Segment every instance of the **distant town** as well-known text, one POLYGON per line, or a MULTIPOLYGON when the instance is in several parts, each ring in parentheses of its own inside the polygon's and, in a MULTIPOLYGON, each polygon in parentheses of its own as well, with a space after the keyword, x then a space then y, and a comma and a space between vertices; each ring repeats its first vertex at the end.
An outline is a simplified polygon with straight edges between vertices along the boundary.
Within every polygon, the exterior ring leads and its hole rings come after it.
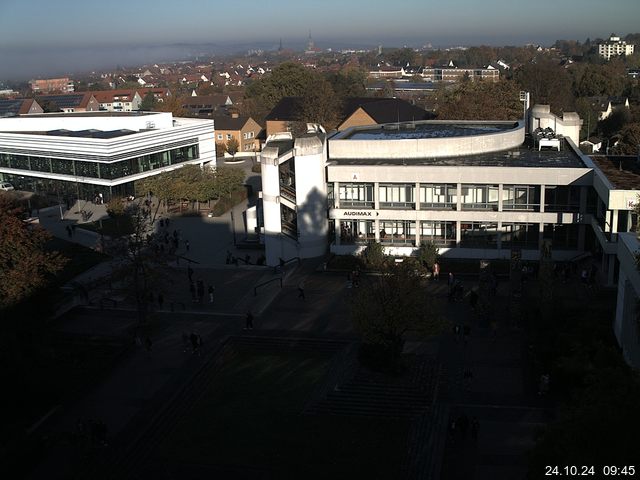
POLYGON ((1 377, 6 391, 0 398, 0 471, 6 479, 312 478, 485 480, 575 476, 638 478, 640 378, 640 32, 577 41, 560 39, 552 45, 423 47, 320 48, 310 33, 303 49, 291 49, 281 40, 270 50, 254 48, 233 56, 201 53, 191 58, 19 79, 10 71, 0 82, 0 313, 1 377))

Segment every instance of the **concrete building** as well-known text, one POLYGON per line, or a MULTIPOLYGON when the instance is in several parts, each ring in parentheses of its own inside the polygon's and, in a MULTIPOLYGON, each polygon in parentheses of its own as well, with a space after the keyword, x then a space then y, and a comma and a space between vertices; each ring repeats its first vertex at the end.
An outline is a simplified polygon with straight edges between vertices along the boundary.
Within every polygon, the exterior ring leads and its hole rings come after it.
POLYGON ((146 112, 98 113, 82 113, 48 114, 19 116, 0 119, 0 180, 10 182, 15 188, 59 197, 93 199, 98 192, 107 200, 114 196, 135 195, 135 181, 188 164, 215 164, 214 124, 211 120, 173 118, 171 113, 146 112))
POLYGON ((613 57, 624 55, 624 56, 633 55, 635 47, 633 44, 628 44, 620 39, 616 34, 612 34, 607 42, 598 45, 598 54, 607 60, 609 60, 613 57))
POLYGON ((216 131, 216 142, 220 144, 227 144, 230 140, 234 139, 238 141, 238 153, 247 152, 255 152, 260 150, 260 142, 258 138, 262 128, 257 122, 250 117, 242 117, 234 113, 230 115, 220 115, 213 117, 216 131))
POLYGON ((572 262, 589 257, 605 286, 620 284, 616 334, 629 362, 640 367, 640 331, 635 315, 635 303, 640 295, 640 279, 633 255, 640 248, 634 234, 619 235, 634 230, 637 220, 634 208, 640 194, 640 169, 635 158, 586 157, 577 147, 581 121, 575 113, 566 113, 560 118, 551 113, 548 106, 538 105, 531 108, 526 122, 474 122, 428 121, 352 127, 328 137, 324 132, 309 133, 299 138, 279 136, 269 138, 261 153, 263 234, 268 265, 277 265, 280 259, 315 257, 329 252, 337 254, 358 254, 372 241, 380 242, 389 256, 411 256, 423 242, 433 242, 443 257, 471 259, 510 259, 515 250, 523 260, 538 261, 544 245, 555 261, 572 262))
POLYGON ((73 81, 66 77, 62 78, 32 80, 29 82, 31 90, 36 94, 61 93, 70 93, 74 92, 74 85, 73 81))

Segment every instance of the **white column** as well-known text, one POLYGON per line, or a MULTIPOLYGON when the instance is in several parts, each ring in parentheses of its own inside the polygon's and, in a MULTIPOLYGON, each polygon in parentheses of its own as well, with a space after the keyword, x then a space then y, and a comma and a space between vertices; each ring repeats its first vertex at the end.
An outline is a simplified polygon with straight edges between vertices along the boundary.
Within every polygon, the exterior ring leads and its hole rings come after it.
POLYGON ((539 211, 544 214, 545 208, 545 192, 546 186, 544 185, 540 185, 540 196, 539 194, 540 202, 540 207, 539 211))

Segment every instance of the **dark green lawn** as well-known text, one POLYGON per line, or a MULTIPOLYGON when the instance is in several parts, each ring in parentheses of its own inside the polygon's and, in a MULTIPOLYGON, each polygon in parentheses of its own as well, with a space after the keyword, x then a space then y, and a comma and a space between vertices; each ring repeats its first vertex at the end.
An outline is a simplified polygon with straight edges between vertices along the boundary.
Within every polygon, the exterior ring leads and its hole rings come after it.
POLYGON ((157 458, 172 464, 181 463, 246 468, 251 471, 267 470, 276 478, 396 478, 406 447, 408 424, 407 420, 338 416, 310 416, 301 414, 309 395, 325 375, 330 359, 324 356, 312 356, 293 353, 281 354, 268 354, 242 351, 216 377, 202 397, 168 437, 157 453, 157 458))

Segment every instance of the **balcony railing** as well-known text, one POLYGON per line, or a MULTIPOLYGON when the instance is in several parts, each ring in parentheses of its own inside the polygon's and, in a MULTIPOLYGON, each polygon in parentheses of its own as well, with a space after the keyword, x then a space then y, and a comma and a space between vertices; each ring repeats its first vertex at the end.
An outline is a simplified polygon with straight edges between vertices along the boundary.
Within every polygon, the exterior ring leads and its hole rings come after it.
POLYGON ((296 195, 295 191, 292 187, 281 184, 280 187, 281 196, 293 202, 294 204, 296 201, 296 195))
POLYGON ((415 209, 415 203, 413 202, 380 202, 380 208, 383 209, 415 209))
POLYGON ((425 203, 421 202, 420 205, 421 210, 457 210, 457 203, 453 202, 443 203, 425 203))
POLYGON ((374 208, 374 202, 372 201, 348 200, 341 199, 340 202, 340 208, 374 208))

